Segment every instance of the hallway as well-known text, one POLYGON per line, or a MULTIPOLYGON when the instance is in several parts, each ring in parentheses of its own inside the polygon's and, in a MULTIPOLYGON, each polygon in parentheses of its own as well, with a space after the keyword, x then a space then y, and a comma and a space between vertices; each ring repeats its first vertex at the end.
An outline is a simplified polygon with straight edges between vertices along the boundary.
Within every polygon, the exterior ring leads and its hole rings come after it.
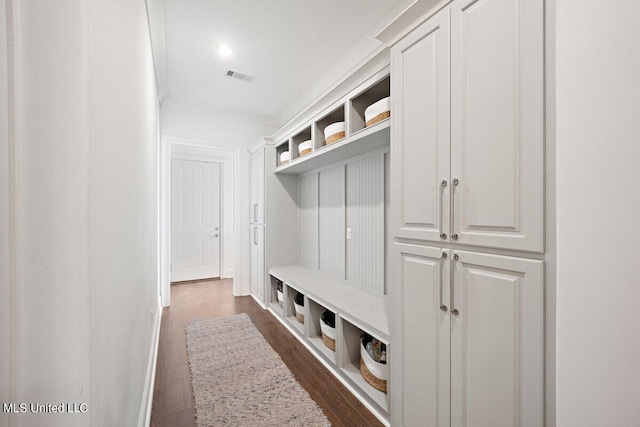
POLYGON ((162 317, 151 422, 151 427, 188 427, 196 425, 193 396, 186 350, 185 325, 191 321, 230 316, 240 313, 247 313, 268 342, 279 354, 300 383, 320 406, 333 427, 374 426, 381 425, 375 417, 310 354, 306 348, 270 314, 264 310, 249 296, 232 297, 232 279, 197 282, 186 283, 171 286, 171 307, 163 309, 162 317))

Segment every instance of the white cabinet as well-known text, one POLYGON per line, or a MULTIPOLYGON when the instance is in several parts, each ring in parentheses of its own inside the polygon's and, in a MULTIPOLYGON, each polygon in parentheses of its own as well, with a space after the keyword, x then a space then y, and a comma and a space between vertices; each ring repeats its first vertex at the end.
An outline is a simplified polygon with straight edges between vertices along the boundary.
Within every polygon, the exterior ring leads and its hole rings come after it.
POLYGON ((265 262, 264 258, 265 254, 264 247, 264 226, 258 225, 251 225, 251 232, 252 242, 251 247, 251 293, 258 301, 263 302, 265 301, 264 295, 265 293, 265 262))
POLYGON ((395 233, 397 237, 537 252, 543 252, 543 154, 543 0, 457 0, 420 26, 392 48, 393 85, 392 156, 394 167, 394 191, 395 233))
POLYGON ((393 377, 397 382, 394 389, 393 425, 412 426, 432 426, 541 427, 543 423, 543 261, 395 243, 395 286, 394 309, 398 319, 392 332, 396 346, 395 358, 403 363, 395 369, 393 377))
POLYGON ((451 321, 449 310, 449 287, 450 277, 449 250, 441 250, 437 248, 403 244, 395 244, 394 265, 394 300, 395 326, 392 334, 395 345, 394 358, 402 363, 394 363, 391 367, 394 381, 392 415, 393 420, 392 425, 405 426, 421 426, 444 427, 450 424, 450 335, 451 321))
POLYGON ((484 427, 540 427, 544 426, 543 393, 543 356, 544 344, 543 285, 544 270, 542 261, 460 251, 455 250, 453 256, 451 319, 451 427, 475 426, 484 427))
POLYGON ((265 186, 265 148, 263 147, 251 154, 250 159, 251 199, 251 209, 250 214, 252 223, 260 224, 264 223, 265 186))
POLYGON ((449 233, 450 204, 448 183, 450 175, 450 108, 449 27, 448 10, 424 24, 394 47, 392 53, 393 124, 392 129, 393 134, 392 155, 394 178, 393 184, 395 236, 434 241, 446 240, 449 233))
POLYGON ((276 166, 276 152, 273 142, 270 138, 262 137, 248 148, 249 156, 250 208, 249 212, 250 238, 250 286, 243 285, 243 294, 250 293, 259 304, 265 308, 270 304, 271 294, 266 292, 267 272, 271 266, 294 264, 297 260, 297 241, 298 243, 296 197, 298 193, 297 176, 277 176, 273 173, 276 166))
POLYGON ((543 49, 543 0, 455 0, 451 6, 451 177, 458 180, 458 185, 453 187, 453 233, 459 243, 539 252, 543 252, 543 189, 544 182, 543 107, 543 80, 544 72, 543 49))

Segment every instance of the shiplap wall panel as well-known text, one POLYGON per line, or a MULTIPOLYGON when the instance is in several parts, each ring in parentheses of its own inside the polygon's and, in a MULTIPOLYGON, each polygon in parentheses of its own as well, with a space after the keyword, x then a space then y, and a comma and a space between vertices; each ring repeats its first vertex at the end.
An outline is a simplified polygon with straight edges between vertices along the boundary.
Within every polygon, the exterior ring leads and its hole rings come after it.
POLYGON ((385 204, 384 155, 379 155, 348 164, 346 168, 346 227, 351 229, 351 239, 346 240, 346 279, 358 285, 384 295, 385 273, 385 204))
POLYGON ((344 210, 345 192, 345 186, 344 165, 319 172, 319 269, 340 279, 345 279, 345 214, 344 210))
POLYGON ((318 270, 318 173, 313 174, 301 176, 299 180, 299 250, 300 257, 299 260, 300 264, 306 267, 318 270))

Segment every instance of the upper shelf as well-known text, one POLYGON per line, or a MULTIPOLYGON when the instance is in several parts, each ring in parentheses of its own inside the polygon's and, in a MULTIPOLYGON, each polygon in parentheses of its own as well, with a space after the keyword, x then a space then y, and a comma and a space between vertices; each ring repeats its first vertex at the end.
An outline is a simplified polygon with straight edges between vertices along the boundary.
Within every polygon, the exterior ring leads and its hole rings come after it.
POLYGON ((316 149, 315 151, 303 157, 299 157, 287 164, 279 166, 275 169, 275 173, 298 174, 314 170, 341 160, 350 158, 386 147, 390 146, 390 121, 388 118, 373 125, 358 131, 347 137, 331 145, 326 145, 316 149))
POLYGON ((275 173, 290 174, 299 174, 311 171, 370 152, 388 147, 390 143, 390 80, 389 68, 385 67, 318 114, 311 121, 302 123, 287 137, 276 144, 277 154, 275 173))

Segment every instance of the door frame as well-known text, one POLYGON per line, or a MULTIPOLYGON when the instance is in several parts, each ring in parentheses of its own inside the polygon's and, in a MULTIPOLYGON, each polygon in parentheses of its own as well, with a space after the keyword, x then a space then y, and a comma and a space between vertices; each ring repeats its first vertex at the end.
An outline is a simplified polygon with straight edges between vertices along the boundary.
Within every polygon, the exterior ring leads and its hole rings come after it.
MULTIPOLYGON (((236 177, 240 156, 240 147, 228 144, 219 144, 210 142, 163 135, 161 139, 160 155, 159 204, 160 242, 159 247, 160 255, 160 294, 163 308, 170 306, 171 264, 171 167, 173 159, 201 161, 219 163, 221 167, 220 183, 221 187, 220 200, 221 204, 220 217, 220 230, 221 234, 220 245, 220 279, 235 277, 235 263, 238 246, 234 238, 236 234, 237 198, 235 193, 236 177)), ((239 286, 234 279, 234 295, 238 295, 240 291, 239 286)))

